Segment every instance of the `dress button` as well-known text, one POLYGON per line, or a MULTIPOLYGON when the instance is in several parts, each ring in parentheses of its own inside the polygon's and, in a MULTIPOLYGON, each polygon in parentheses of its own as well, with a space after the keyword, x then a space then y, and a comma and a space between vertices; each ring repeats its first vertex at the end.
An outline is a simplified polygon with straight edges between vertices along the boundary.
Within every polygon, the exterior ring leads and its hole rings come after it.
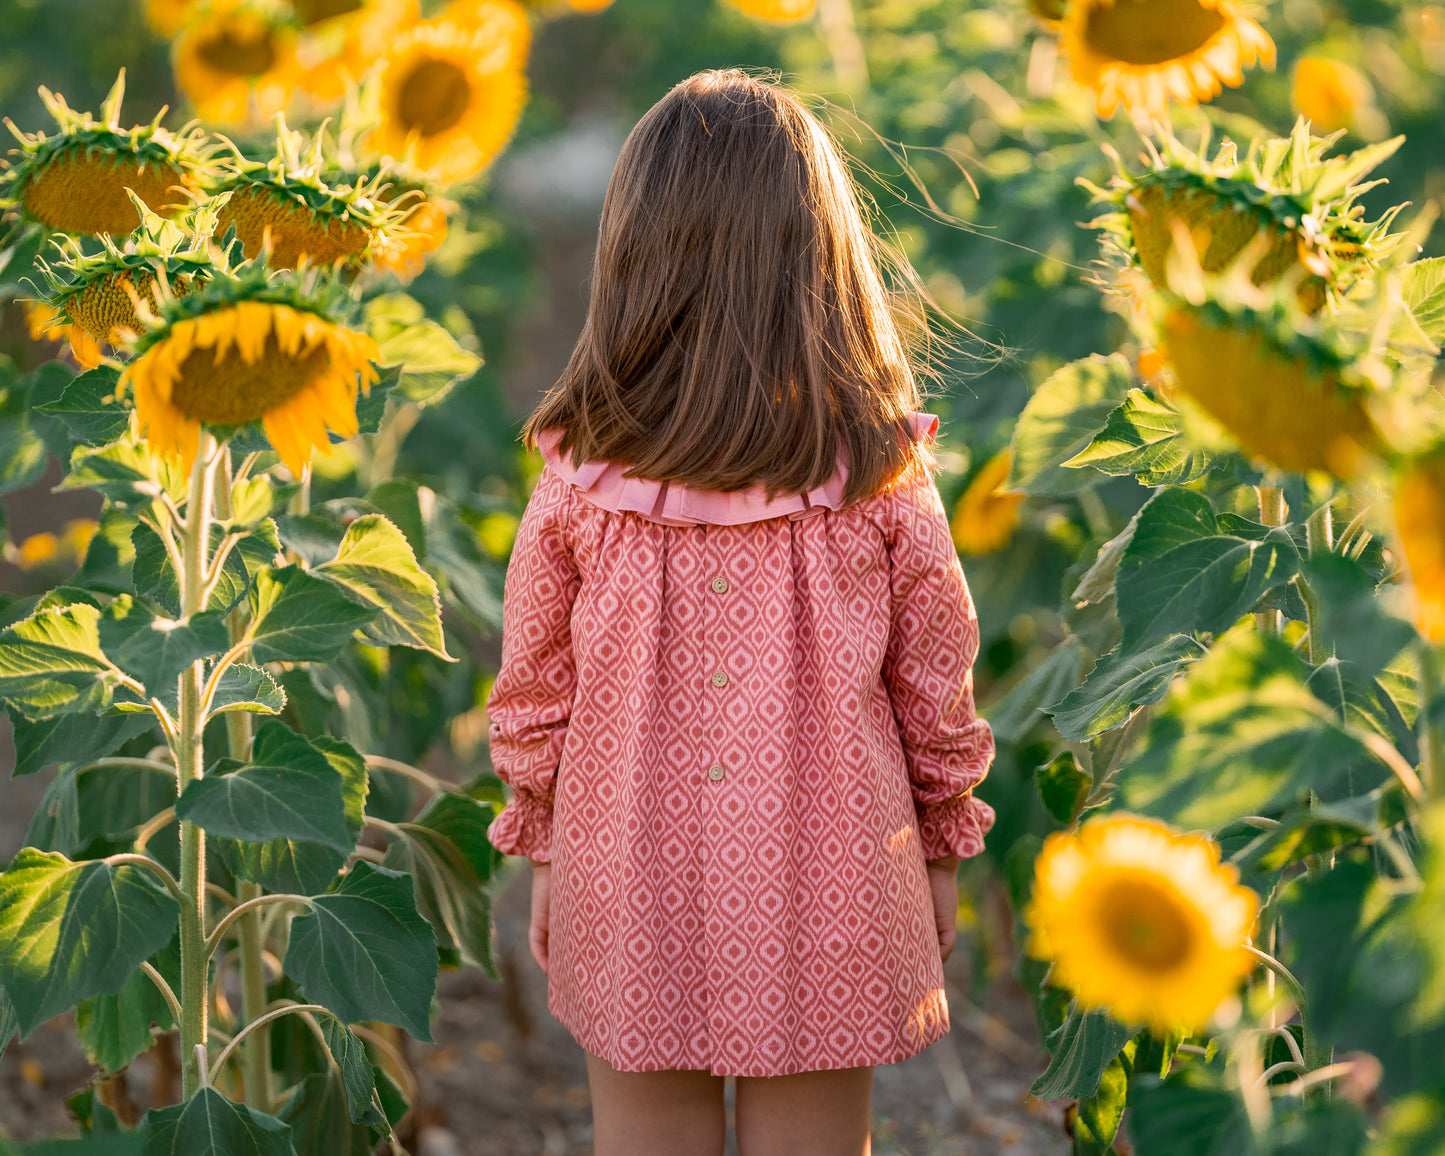
POLYGON ((728 686, 729 678, 726 672, 719 670, 711 676, 711 681, 714 687, 721 688, 728 686))
POLYGON ((725 776, 725 770, 721 765, 715 764, 709 767, 707 774, 710 780, 716 782, 722 781, 725 776))
POLYGON ((726 578, 720 576, 712 580, 710 585, 713 592, 720 594, 726 593, 729 588, 729 584, 726 578))

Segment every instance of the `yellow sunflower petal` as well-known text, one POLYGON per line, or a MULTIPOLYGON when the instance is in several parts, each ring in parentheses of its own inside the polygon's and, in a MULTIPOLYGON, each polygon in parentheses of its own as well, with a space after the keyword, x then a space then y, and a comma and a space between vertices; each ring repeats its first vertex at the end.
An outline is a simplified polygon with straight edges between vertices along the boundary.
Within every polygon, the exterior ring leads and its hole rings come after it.
POLYGON ((137 422, 142 436, 159 452, 179 455, 183 470, 189 471, 198 450, 201 424, 191 419, 157 394, 145 376, 133 376, 132 380, 134 391, 137 422))
POLYGON ((1445 642, 1445 451, 1415 461, 1407 468, 1397 483, 1394 506, 1396 525, 1413 591, 1417 627, 1422 635, 1433 642, 1445 642))
POLYGON ((950 527, 955 546, 963 553, 974 555, 989 553, 1000 549, 1009 542, 1019 519, 1019 508, 1024 498, 1024 494, 1001 491, 1011 468, 1011 451, 1005 449, 986 462, 971 481, 955 507, 950 527))
POLYGON ((69 334, 69 344, 73 355, 78 364, 87 370, 97 368, 104 360, 104 355, 100 343, 93 337, 76 326, 71 326, 69 334))

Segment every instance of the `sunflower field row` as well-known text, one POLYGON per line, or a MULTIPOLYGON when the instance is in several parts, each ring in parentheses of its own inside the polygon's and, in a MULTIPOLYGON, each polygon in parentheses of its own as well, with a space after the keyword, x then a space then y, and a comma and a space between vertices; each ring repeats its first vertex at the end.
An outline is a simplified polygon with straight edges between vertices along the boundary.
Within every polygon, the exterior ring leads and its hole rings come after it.
POLYGON ((27 328, 1 330, 0 493, 18 493, 64 462, 63 488, 101 493, 100 514, 5 546, 32 588, 3 609, 0 693, 15 725, 18 775, 59 767, 21 853, 0 876, 0 1045, 70 1008, 101 1079, 174 1028, 183 1040, 184 1100, 125 1130, 94 1089, 72 1107, 106 1151, 191 1151, 204 1127, 242 1153, 367 1151, 401 1122, 412 1080, 386 1033, 426 1038, 438 964, 490 966, 489 883, 501 869, 482 832, 501 795, 489 775, 457 791, 417 767, 430 756, 475 764, 509 536, 536 465, 517 455, 495 365, 519 358, 519 322, 544 253, 488 176, 499 155, 556 137, 591 106, 633 116, 695 67, 744 64, 786 70, 860 160, 859 176, 954 330, 936 354, 944 488, 984 629, 978 688, 1000 755, 981 792, 1000 814, 988 851, 964 876, 978 895, 1002 879, 1013 900, 1023 979, 1052 1059, 1032 1093, 1070 1103, 1068 1143, 1076 1153, 1434 1153, 1444 1148, 1445 696, 1445 405, 1440 397, 1445 271, 1433 216, 1445 179, 1445 7, 1395 0, 989 0, 619 0, 603 3, 186 0, 115 6, 93 34, 116 88, 78 113, 56 94, 76 54, 44 53, 59 32, 29 5, 0 0, 10 73, 55 68, 0 179, 0 287, 27 328), (138 118, 121 112, 126 77, 151 100, 138 118))

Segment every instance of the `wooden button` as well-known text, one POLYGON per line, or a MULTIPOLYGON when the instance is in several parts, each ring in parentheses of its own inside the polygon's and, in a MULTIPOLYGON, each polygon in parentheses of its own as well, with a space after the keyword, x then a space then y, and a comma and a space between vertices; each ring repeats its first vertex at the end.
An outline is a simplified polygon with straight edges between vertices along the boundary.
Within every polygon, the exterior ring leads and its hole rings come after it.
POLYGON ((729 584, 726 578, 720 576, 712 580, 710 585, 713 592, 720 594, 726 593, 729 588, 729 584))
POLYGON ((714 687, 721 688, 728 686, 729 678, 726 672, 720 670, 711 676, 711 681, 714 687))
POLYGON ((725 770, 721 765, 715 764, 709 767, 707 774, 710 780, 714 782, 721 782, 725 777, 725 770))

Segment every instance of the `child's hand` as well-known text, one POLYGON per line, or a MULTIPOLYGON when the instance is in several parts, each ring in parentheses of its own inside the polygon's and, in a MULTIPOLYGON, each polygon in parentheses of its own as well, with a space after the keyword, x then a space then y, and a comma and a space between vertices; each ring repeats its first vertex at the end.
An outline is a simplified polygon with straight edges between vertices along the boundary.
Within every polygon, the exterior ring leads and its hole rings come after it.
MULTIPOLYGON (((926 865, 941 958, 945 962, 953 950, 957 938, 956 925, 958 902, 957 876, 958 858, 929 861, 926 865)), ((535 909, 535 892, 534 888, 534 913, 535 909)))
POLYGON ((545 974, 549 969, 549 958, 548 954, 550 913, 551 867, 550 863, 532 863, 531 909, 529 933, 529 947, 534 958, 545 974))

